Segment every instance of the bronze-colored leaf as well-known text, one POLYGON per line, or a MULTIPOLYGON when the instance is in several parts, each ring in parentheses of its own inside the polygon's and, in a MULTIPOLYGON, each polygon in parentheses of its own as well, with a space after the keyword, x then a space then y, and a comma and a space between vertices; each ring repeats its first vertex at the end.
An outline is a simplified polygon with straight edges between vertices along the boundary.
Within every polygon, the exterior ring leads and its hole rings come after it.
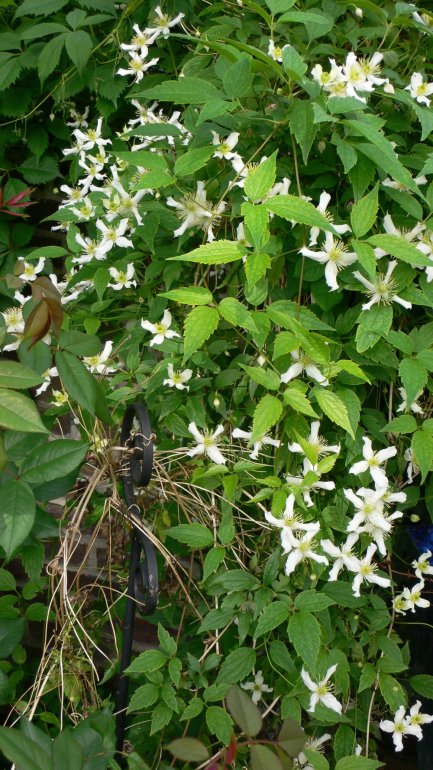
POLYGON ((51 324, 54 332, 57 336, 59 336, 62 325, 64 314, 63 308, 61 302, 55 299, 48 297, 44 297, 42 301, 45 303, 48 308, 51 320, 51 324))
POLYGON ((44 301, 40 301, 30 313, 26 320, 25 325, 23 339, 27 339, 31 338, 32 342, 29 349, 38 341, 43 339, 43 338, 49 331, 51 324, 51 317, 49 309, 47 305, 44 301))
POLYGON ((59 303, 61 300, 61 295, 48 276, 38 276, 35 281, 32 282, 32 294, 34 299, 40 299, 44 297, 50 298, 58 301, 59 303))

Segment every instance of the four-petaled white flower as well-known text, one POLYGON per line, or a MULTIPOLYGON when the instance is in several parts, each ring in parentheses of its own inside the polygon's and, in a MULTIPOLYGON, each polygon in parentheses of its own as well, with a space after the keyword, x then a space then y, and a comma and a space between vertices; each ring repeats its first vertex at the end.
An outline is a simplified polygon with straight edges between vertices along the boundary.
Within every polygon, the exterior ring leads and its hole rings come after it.
POLYGON ((167 15, 162 13, 161 7, 157 6, 155 9, 156 16, 154 21, 155 27, 150 27, 145 29, 145 33, 149 35, 153 35, 157 36, 161 35, 165 38, 169 37, 171 28, 179 23, 184 17, 184 13, 179 13, 176 17, 172 18, 167 15))
POLYGON ((280 378, 282 383, 287 383, 305 371, 308 376, 315 380, 323 386, 327 386, 329 382, 326 378, 320 371, 313 360, 302 350, 298 349, 291 352, 292 359, 294 359, 294 362, 285 373, 282 374, 280 378))
POLYGON ((302 680, 306 686, 312 693, 308 710, 310 712, 314 712, 318 703, 322 703, 326 707, 340 714, 342 711, 342 706, 332 693, 333 686, 328 684, 328 681, 335 672, 337 668, 337 664, 334 664, 328 669, 324 678, 317 683, 313 682, 310 676, 306 670, 302 667, 301 674, 302 680))
POLYGON ((186 196, 179 201, 174 200, 171 196, 167 198, 167 205, 177 209, 177 215, 183 222, 180 227, 175 230, 173 234, 176 238, 181 235, 193 227, 198 226, 206 232, 208 241, 214 241, 214 235, 211 226, 219 222, 220 214, 225 210, 225 204, 223 201, 214 208, 207 198, 204 181, 197 181, 197 192, 186 196))
POLYGON ((220 140, 219 134, 212 130, 211 132, 213 137, 212 143, 216 148, 216 149, 212 157, 228 159, 229 160, 237 156, 237 153, 232 152, 238 142, 239 136, 239 132, 232 132, 226 139, 220 140))
POLYGON ((370 563, 377 549, 376 543, 371 543, 368 548, 363 558, 359 559, 354 559, 354 564, 349 567, 350 571, 357 573, 352 584, 352 589, 355 597, 359 597, 361 584, 365 581, 366 583, 370 584, 374 583, 384 588, 388 588, 392 585, 390 579, 376 574, 377 565, 370 563))
POLYGON ((374 453, 371 440, 364 435, 363 440, 364 444, 363 451, 364 460, 356 463, 349 469, 349 472, 357 475, 368 470, 377 487, 387 488, 388 484, 388 480, 384 469, 380 466, 389 459, 397 454, 397 449, 395 446, 386 448, 374 453))
POLYGON ((108 366, 106 362, 110 357, 113 345, 113 341, 107 341, 101 353, 91 356, 83 357, 83 362, 91 373, 106 374, 111 373, 116 371, 116 368, 108 366))
POLYGON ((317 534, 320 529, 320 522, 305 522, 299 514, 294 512, 295 496, 292 492, 286 499, 285 508, 279 519, 271 513, 265 510, 264 514, 267 522, 281 530, 281 542, 284 549, 287 553, 292 547, 292 542, 297 532, 303 532, 308 534, 310 538, 317 534))
POLYGON ((411 80, 409 85, 405 87, 405 90, 409 90, 411 98, 415 98, 418 103, 430 106, 431 100, 429 97, 433 94, 433 83, 424 82, 422 74, 418 72, 414 72, 411 77, 411 80))
POLYGON ((420 555, 418 559, 412 562, 412 566, 415 570, 415 574, 419 579, 423 579, 423 575, 433 575, 433 567, 429 561, 432 557, 432 553, 429 549, 420 555))
POLYGON ((307 532, 303 535, 299 537, 295 537, 287 527, 282 533, 281 539, 284 551, 288 554, 285 569, 286 575, 290 575, 302 561, 309 559, 327 565, 329 564, 327 557, 322 554, 318 554, 314 549, 318 547, 318 543, 314 542, 314 534, 307 532))
POLYGON ((401 595, 405 605, 405 610, 410 610, 414 613, 416 607, 426 608, 430 606, 430 602, 426 599, 422 599, 421 592, 425 585, 424 580, 421 579, 418 583, 414 585, 411 589, 405 586, 401 595))
POLYGON ((29 282, 35 281, 39 273, 44 269, 45 263, 45 257, 40 257, 36 263, 28 262, 21 257, 18 257, 18 264, 21 270, 19 277, 23 280, 29 282))
POLYGON ((268 54, 273 60, 277 62, 282 63, 282 59, 284 48, 288 47, 286 46, 281 47, 275 45, 274 40, 270 38, 268 48, 268 54))
POLYGON ((102 220, 98 219, 95 226, 100 230, 103 236, 100 248, 108 252, 116 245, 122 248, 134 247, 131 240, 125 237, 125 233, 128 228, 128 219, 124 218, 118 223, 117 228, 113 225, 109 227, 102 220))
POLYGON ((133 280, 135 272, 133 263, 128 263, 126 271, 119 270, 113 266, 109 268, 109 272, 114 282, 107 285, 117 291, 125 288, 129 288, 132 286, 137 286, 137 282, 133 280))
MULTIPOLYGON (((248 455, 254 460, 258 458, 259 451, 263 445, 271 445, 278 448, 280 446, 281 442, 266 435, 264 435, 253 443, 253 451, 248 455)), ((235 428, 232 433, 232 438, 241 438, 249 441, 252 436, 252 432, 248 432, 240 429, 239 428, 235 428)))
POLYGON ((175 371, 172 363, 168 363, 167 369, 168 377, 163 382, 164 385, 169 385, 169 387, 174 387, 177 389, 182 390, 186 389, 189 390, 189 387, 185 383, 189 381, 192 375, 192 370, 188 369, 181 371, 179 370, 175 371))
POLYGON ((44 379, 43 383, 39 387, 34 394, 37 396, 46 391, 51 383, 51 377, 58 377, 58 371, 56 367, 51 367, 41 374, 44 379))
POLYGON ((196 441, 197 446, 187 452, 188 456, 193 457, 197 455, 203 454, 208 457, 216 464, 225 464, 227 460, 220 451, 217 445, 217 439, 224 431, 224 427, 222 424, 217 427, 215 431, 212 433, 206 429, 202 434, 198 429, 194 421, 188 425, 188 430, 193 436, 196 441))
POLYGON ((9 333, 22 333, 24 330, 25 321, 24 320, 22 309, 21 307, 12 307, 2 311, 2 313, 6 327, 6 331, 9 333))
POLYGON ((391 733, 396 752, 403 750, 403 735, 413 735, 417 736, 419 733, 419 726, 417 730, 416 725, 412 725, 406 715, 406 708, 402 705, 397 710, 394 717, 394 721, 388 720, 382 720, 379 724, 380 730, 391 733))
POLYGON ((353 552, 353 547, 359 538, 358 532, 355 532, 348 535, 346 542, 339 547, 332 543, 329 539, 321 540, 321 546, 323 551, 334 559, 334 563, 332 568, 329 573, 328 580, 332 582, 338 579, 338 576, 343 567, 349 570, 354 566, 356 567, 355 558, 353 552))
POLYGON ((362 305, 362 310, 368 310, 375 304, 381 303, 388 304, 395 302, 408 309, 412 308, 412 303, 405 300, 397 295, 397 284, 391 277, 394 270, 397 265, 397 261, 390 261, 386 273, 378 273, 374 282, 367 280, 359 271, 355 271, 353 274, 365 287, 371 298, 368 302, 362 305))
POLYGON ((133 53, 130 57, 129 68, 121 68, 117 70, 117 74, 122 76, 133 75, 137 84, 143 79, 144 74, 150 67, 155 66, 158 62, 160 58, 154 58, 147 62, 137 53, 133 53))
POLYGON ((257 704, 261 700, 263 693, 269 693, 273 691, 273 689, 264 683, 264 680, 261 669, 255 675, 254 682, 247 682, 241 685, 241 689, 253 691, 251 696, 253 703, 257 704))
POLYGON ((332 292, 338 289, 337 277, 339 270, 352 264, 357 260, 357 255, 352 252, 348 252, 345 244, 339 240, 335 240, 331 232, 326 232, 325 239, 322 251, 314 251, 307 247, 303 247, 299 250, 302 255, 321 263, 325 265, 325 281, 332 292))
POLYGON ((396 410, 398 412, 404 412, 409 410, 416 414, 423 415, 424 411, 420 405, 417 402, 424 391, 421 390, 417 393, 414 400, 409 405, 407 402, 407 398, 406 391, 404 387, 400 387, 398 390, 402 399, 402 402, 396 410))
POLYGON ((152 45, 158 36, 155 34, 151 36, 144 31, 141 31, 138 24, 134 24, 133 29, 135 33, 129 44, 122 43, 119 47, 123 50, 133 52, 138 52, 141 58, 146 58, 148 54, 148 46, 152 45))
POLYGON ((431 723, 433 720, 433 716, 424 713, 420 713, 421 701, 417 700, 415 704, 410 708, 409 714, 407 718, 410 725, 416 732, 414 733, 420 741, 423 737, 421 727, 421 725, 431 723))
POLYGON ((146 330, 149 331, 155 335, 148 345, 152 346, 156 344, 161 344, 166 339, 170 339, 176 337, 180 337, 180 334, 170 328, 172 322, 171 313, 165 309, 163 317, 159 323, 154 324, 147 320, 141 319, 141 327, 146 330))

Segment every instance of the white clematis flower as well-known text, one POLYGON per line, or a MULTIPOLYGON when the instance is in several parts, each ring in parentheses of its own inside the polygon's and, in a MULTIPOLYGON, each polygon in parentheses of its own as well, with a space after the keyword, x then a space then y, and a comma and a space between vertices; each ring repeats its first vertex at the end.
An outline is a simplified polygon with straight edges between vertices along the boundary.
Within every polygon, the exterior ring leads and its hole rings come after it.
POLYGON ((28 262, 23 258, 19 257, 17 261, 19 265, 22 270, 19 274, 20 278, 25 281, 30 282, 35 281, 39 273, 44 269, 45 263, 45 257, 40 257, 36 263, 28 262))
POLYGON ((325 239, 322 251, 314 251, 307 247, 300 248, 301 254, 325 265, 325 280, 328 287, 333 291, 338 289, 337 277, 339 270, 352 264, 357 260, 357 254, 347 251, 347 246, 340 240, 336 241, 331 232, 326 232, 325 239))
POLYGON ((106 374, 111 373, 116 371, 116 368, 108 366, 106 362, 110 357, 113 345, 113 341, 107 341, 101 353, 91 356, 83 357, 83 361, 84 363, 91 373, 106 374))
POLYGON ((374 452, 372 448, 372 441, 364 435, 363 440, 364 444, 363 453, 364 460, 356 463, 349 469, 349 472, 357 475, 365 471, 369 471, 373 480, 378 488, 387 488, 388 484, 388 480, 385 471, 380 466, 389 459, 397 454, 397 447, 390 447, 374 452))
POLYGON ((137 287, 137 283, 134 279, 135 271, 133 263, 129 263, 127 266, 126 271, 119 270, 113 266, 109 268, 109 272, 114 282, 107 285, 117 291, 125 288, 129 288, 132 286, 137 287))
POLYGON ((424 580, 422 579, 410 589, 407 587, 403 588, 402 596, 405 603, 405 609, 408 610, 409 609, 413 612, 415 612, 416 607, 425 608, 430 607, 430 602, 426 599, 421 598, 421 592, 425 585, 424 580))
MULTIPOLYGON (((310 433, 309 437, 305 439, 306 442, 317 454, 318 459, 329 453, 340 453, 340 445, 327 445, 323 438, 319 435, 320 425, 320 421, 312 421, 310 428, 310 433)), ((288 449, 292 452, 305 454, 304 450, 298 442, 288 443, 288 449)))
MULTIPOLYGON (((271 445, 278 448, 282 443, 278 440, 265 435, 259 439, 254 442, 253 447, 253 451, 249 454, 250 458, 255 460, 258 459, 258 455, 262 446, 265 445, 271 445)), ((240 438, 244 439, 248 441, 251 439, 252 433, 235 428, 232 433, 232 438, 240 438)))
POLYGON ((408 717, 405 715, 406 709, 402 704, 396 712, 394 717, 394 721, 388 720, 382 720, 379 724, 380 730, 391 733, 396 752, 403 750, 403 736, 408 735, 417 735, 419 731, 416 729, 415 725, 410 724, 408 717))
POLYGON ((412 566, 415 570, 415 574, 418 578, 422 580, 425 575, 433 575, 433 567, 429 561, 432 556, 432 551, 428 550, 422 553, 418 559, 412 562, 412 566))
POLYGON ((264 680, 261 669, 255 675, 254 682, 247 682, 241 685, 241 689, 253 691, 251 697, 254 704, 257 704, 261 700, 263 693, 269 693, 273 691, 273 688, 269 687, 264 682, 264 680))
POLYGON ((143 78, 144 74, 150 67, 155 66, 158 62, 160 58, 154 58, 147 62, 137 53, 133 53, 130 58, 129 64, 129 68, 121 68, 115 73, 122 76, 133 75, 134 77, 134 82, 139 83, 143 78))
POLYGON ((421 729, 421 725, 431 723, 433 720, 433 716, 419 712, 421 705, 421 701, 417 700, 415 704, 411 708, 408 717, 407 717, 409 725, 417 732, 414 733, 420 741, 423 737, 422 731, 421 729))
POLYGON ((329 564, 327 557, 322 554, 319 554, 313 549, 318 547, 318 543, 314 542, 314 534, 307 532, 303 535, 299 537, 295 537, 288 528, 283 531, 281 539, 284 551, 288 554, 285 569, 286 575, 292 574, 298 565, 303 561, 310 559, 317 563, 321 563, 327 565, 329 564))
POLYGON ((281 529, 281 542, 287 553, 292 548, 291 543, 297 532, 301 532, 308 533, 311 538, 319 532, 320 526, 320 522, 304 522, 301 516, 294 512, 295 496, 292 492, 286 499, 285 509, 280 518, 275 517, 272 513, 265 511, 264 514, 267 522, 276 527, 281 529))
POLYGON ((152 346, 156 344, 161 344, 165 339, 169 339, 182 336, 177 332, 170 329, 172 319, 171 314, 168 310, 165 310, 162 320, 158 323, 154 324, 147 320, 141 320, 141 327, 146 330, 149 331, 155 335, 148 345, 152 346))
MULTIPOLYGON (((351 228, 348 224, 335 225, 333 221, 333 216, 326 210, 331 200, 331 195, 325 191, 320 194, 319 203, 316 208, 319 212, 323 214, 332 225, 334 229, 340 235, 351 232, 351 228)), ((310 235, 309 246, 316 245, 320 231, 320 227, 313 226, 310 230, 310 235)))
POLYGON ((321 540, 321 546, 323 551, 334 559, 334 563, 327 579, 332 582, 337 580, 340 572, 344 567, 349 570, 354 566, 356 567, 356 561, 353 552, 353 548, 359 537, 358 533, 355 532, 348 535, 346 542, 339 547, 334 544, 329 539, 321 540))
POLYGON ((328 669, 324 678, 317 683, 313 682, 310 676, 306 670, 302 667, 301 674, 302 680, 306 686, 312 693, 308 710, 310 712, 314 712, 318 703, 322 703, 326 707, 340 714, 342 711, 342 706, 332 693, 332 685, 328 684, 329 679, 335 672, 337 668, 337 664, 334 664, 328 669))
POLYGON ((128 219, 124 218, 119 223, 116 228, 113 224, 110 228, 99 218, 96 222, 96 227, 99 229, 103 236, 101 244, 101 249, 107 252, 111 250, 114 245, 123 248, 133 247, 133 244, 131 240, 125 237, 125 233, 128 228, 128 219))
POLYGON ((366 287, 371 298, 368 302, 362 305, 362 310, 368 310, 375 304, 381 303, 388 304, 395 302, 408 309, 412 309, 412 303, 402 299, 396 293, 397 287, 396 283, 391 277, 394 270, 397 265, 397 261, 390 261, 387 269, 386 274, 378 273, 374 283, 366 279, 358 270, 352 274, 366 287))
POLYGON ((168 378, 166 378, 163 382, 164 385, 169 385, 169 387, 174 387, 179 390, 190 389, 185 383, 189 381, 193 373, 191 369, 187 369, 182 371, 175 371, 173 366, 170 362, 167 367, 168 378))
POLYGON ((424 411, 421 406, 417 402, 423 392, 422 390, 418 392, 415 398, 410 405, 407 404, 407 400, 406 391, 404 387, 398 388, 402 401, 396 411, 401 412, 411 411, 415 414, 423 415, 424 411))
POLYGON ((357 572, 352 584, 353 595, 359 598, 361 585, 364 581, 369 584, 376 584, 384 588, 388 588, 392 585, 390 579, 382 577, 376 574, 377 565, 370 563, 377 549, 376 543, 372 543, 368 548, 365 555, 362 559, 356 559, 356 564, 355 564, 349 568, 351 572, 357 572))
POLYGON ((217 445, 217 439, 224 431, 224 427, 222 424, 217 427, 215 431, 211 434, 207 429, 202 434, 196 426, 195 422, 191 422, 188 426, 188 430, 193 436, 197 443, 197 446, 187 452, 188 456, 193 457, 197 455, 203 454, 208 457, 216 464, 225 464, 227 460, 220 451, 217 445))
POLYGON ((282 383, 287 383, 305 371, 308 376, 315 380, 323 386, 329 385, 329 382, 320 371, 312 359, 300 349, 291 352, 291 355, 294 360, 294 362, 285 373, 282 374, 280 378, 282 383))
POLYGON ((151 27, 145 29, 145 34, 158 36, 161 35, 165 38, 169 37, 171 28, 177 25, 184 17, 184 13, 179 13, 176 17, 172 18, 167 15, 162 13, 161 7, 158 5, 155 9, 155 14, 156 14, 154 22, 155 26, 151 27))
POLYGON ((228 159, 229 160, 237 156, 237 153, 232 152, 238 142, 239 136, 239 132, 232 132, 226 139, 220 140, 219 134, 212 130, 211 132, 213 137, 212 143, 216 148, 216 149, 212 157, 228 159))
POLYGON ((214 241, 214 235, 212 229, 212 225, 217 223, 220 218, 220 214, 225 210, 225 203, 221 203, 214 207, 207 199, 204 181, 197 181, 197 192, 186 196, 179 201, 174 200, 171 196, 167 199, 167 205, 177 209, 177 216, 184 222, 173 233, 174 237, 178 237, 193 227, 198 226, 206 232, 208 241, 214 241))
POLYGON ((420 104, 424 104, 429 107, 432 99, 428 98, 433 94, 433 83, 424 82, 422 74, 418 72, 412 73, 410 84, 403 89, 410 91, 410 96, 415 99, 420 104))

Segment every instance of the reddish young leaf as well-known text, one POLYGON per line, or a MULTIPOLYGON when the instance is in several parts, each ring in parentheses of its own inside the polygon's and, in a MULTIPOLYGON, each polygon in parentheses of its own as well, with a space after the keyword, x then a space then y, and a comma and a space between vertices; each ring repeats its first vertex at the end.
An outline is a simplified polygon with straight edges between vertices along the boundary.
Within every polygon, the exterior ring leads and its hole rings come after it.
POLYGON ((30 313, 26 320, 23 339, 27 339, 32 338, 32 342, 29 349, 38 341, 42 339, 49 331, 51 324, 51 318, 48 306, 44 301, 41 301, 30 313))

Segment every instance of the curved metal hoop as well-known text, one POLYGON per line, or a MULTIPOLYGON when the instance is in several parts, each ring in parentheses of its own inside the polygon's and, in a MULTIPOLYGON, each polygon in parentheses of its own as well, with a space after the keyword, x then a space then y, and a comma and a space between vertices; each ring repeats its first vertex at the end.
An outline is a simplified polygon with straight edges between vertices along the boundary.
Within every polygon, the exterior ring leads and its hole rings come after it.
MULTIPOLYGON (((149 615, 156 609, 158 597, 158 569, 155 549, 152 543, 141 530, 133 526, 127 595, 123 633, 123 641, 120 665, 120 675, 116 706, 117 716, 117 740, 118 762, 122 759, 120 755, 123 749, 129 681, 125 671, 130 665, 136 608, 138 603, 141 614, 149 615)), ((136 488, 149 485, 153 467, 153 435, 147 410, 143 404, 136 403, 128 406, 122 423, 121 436, 121 444, 129 450, 122 465, 123 495, 129 511, 139 516, 140 511, 136 503, 136 488)))

